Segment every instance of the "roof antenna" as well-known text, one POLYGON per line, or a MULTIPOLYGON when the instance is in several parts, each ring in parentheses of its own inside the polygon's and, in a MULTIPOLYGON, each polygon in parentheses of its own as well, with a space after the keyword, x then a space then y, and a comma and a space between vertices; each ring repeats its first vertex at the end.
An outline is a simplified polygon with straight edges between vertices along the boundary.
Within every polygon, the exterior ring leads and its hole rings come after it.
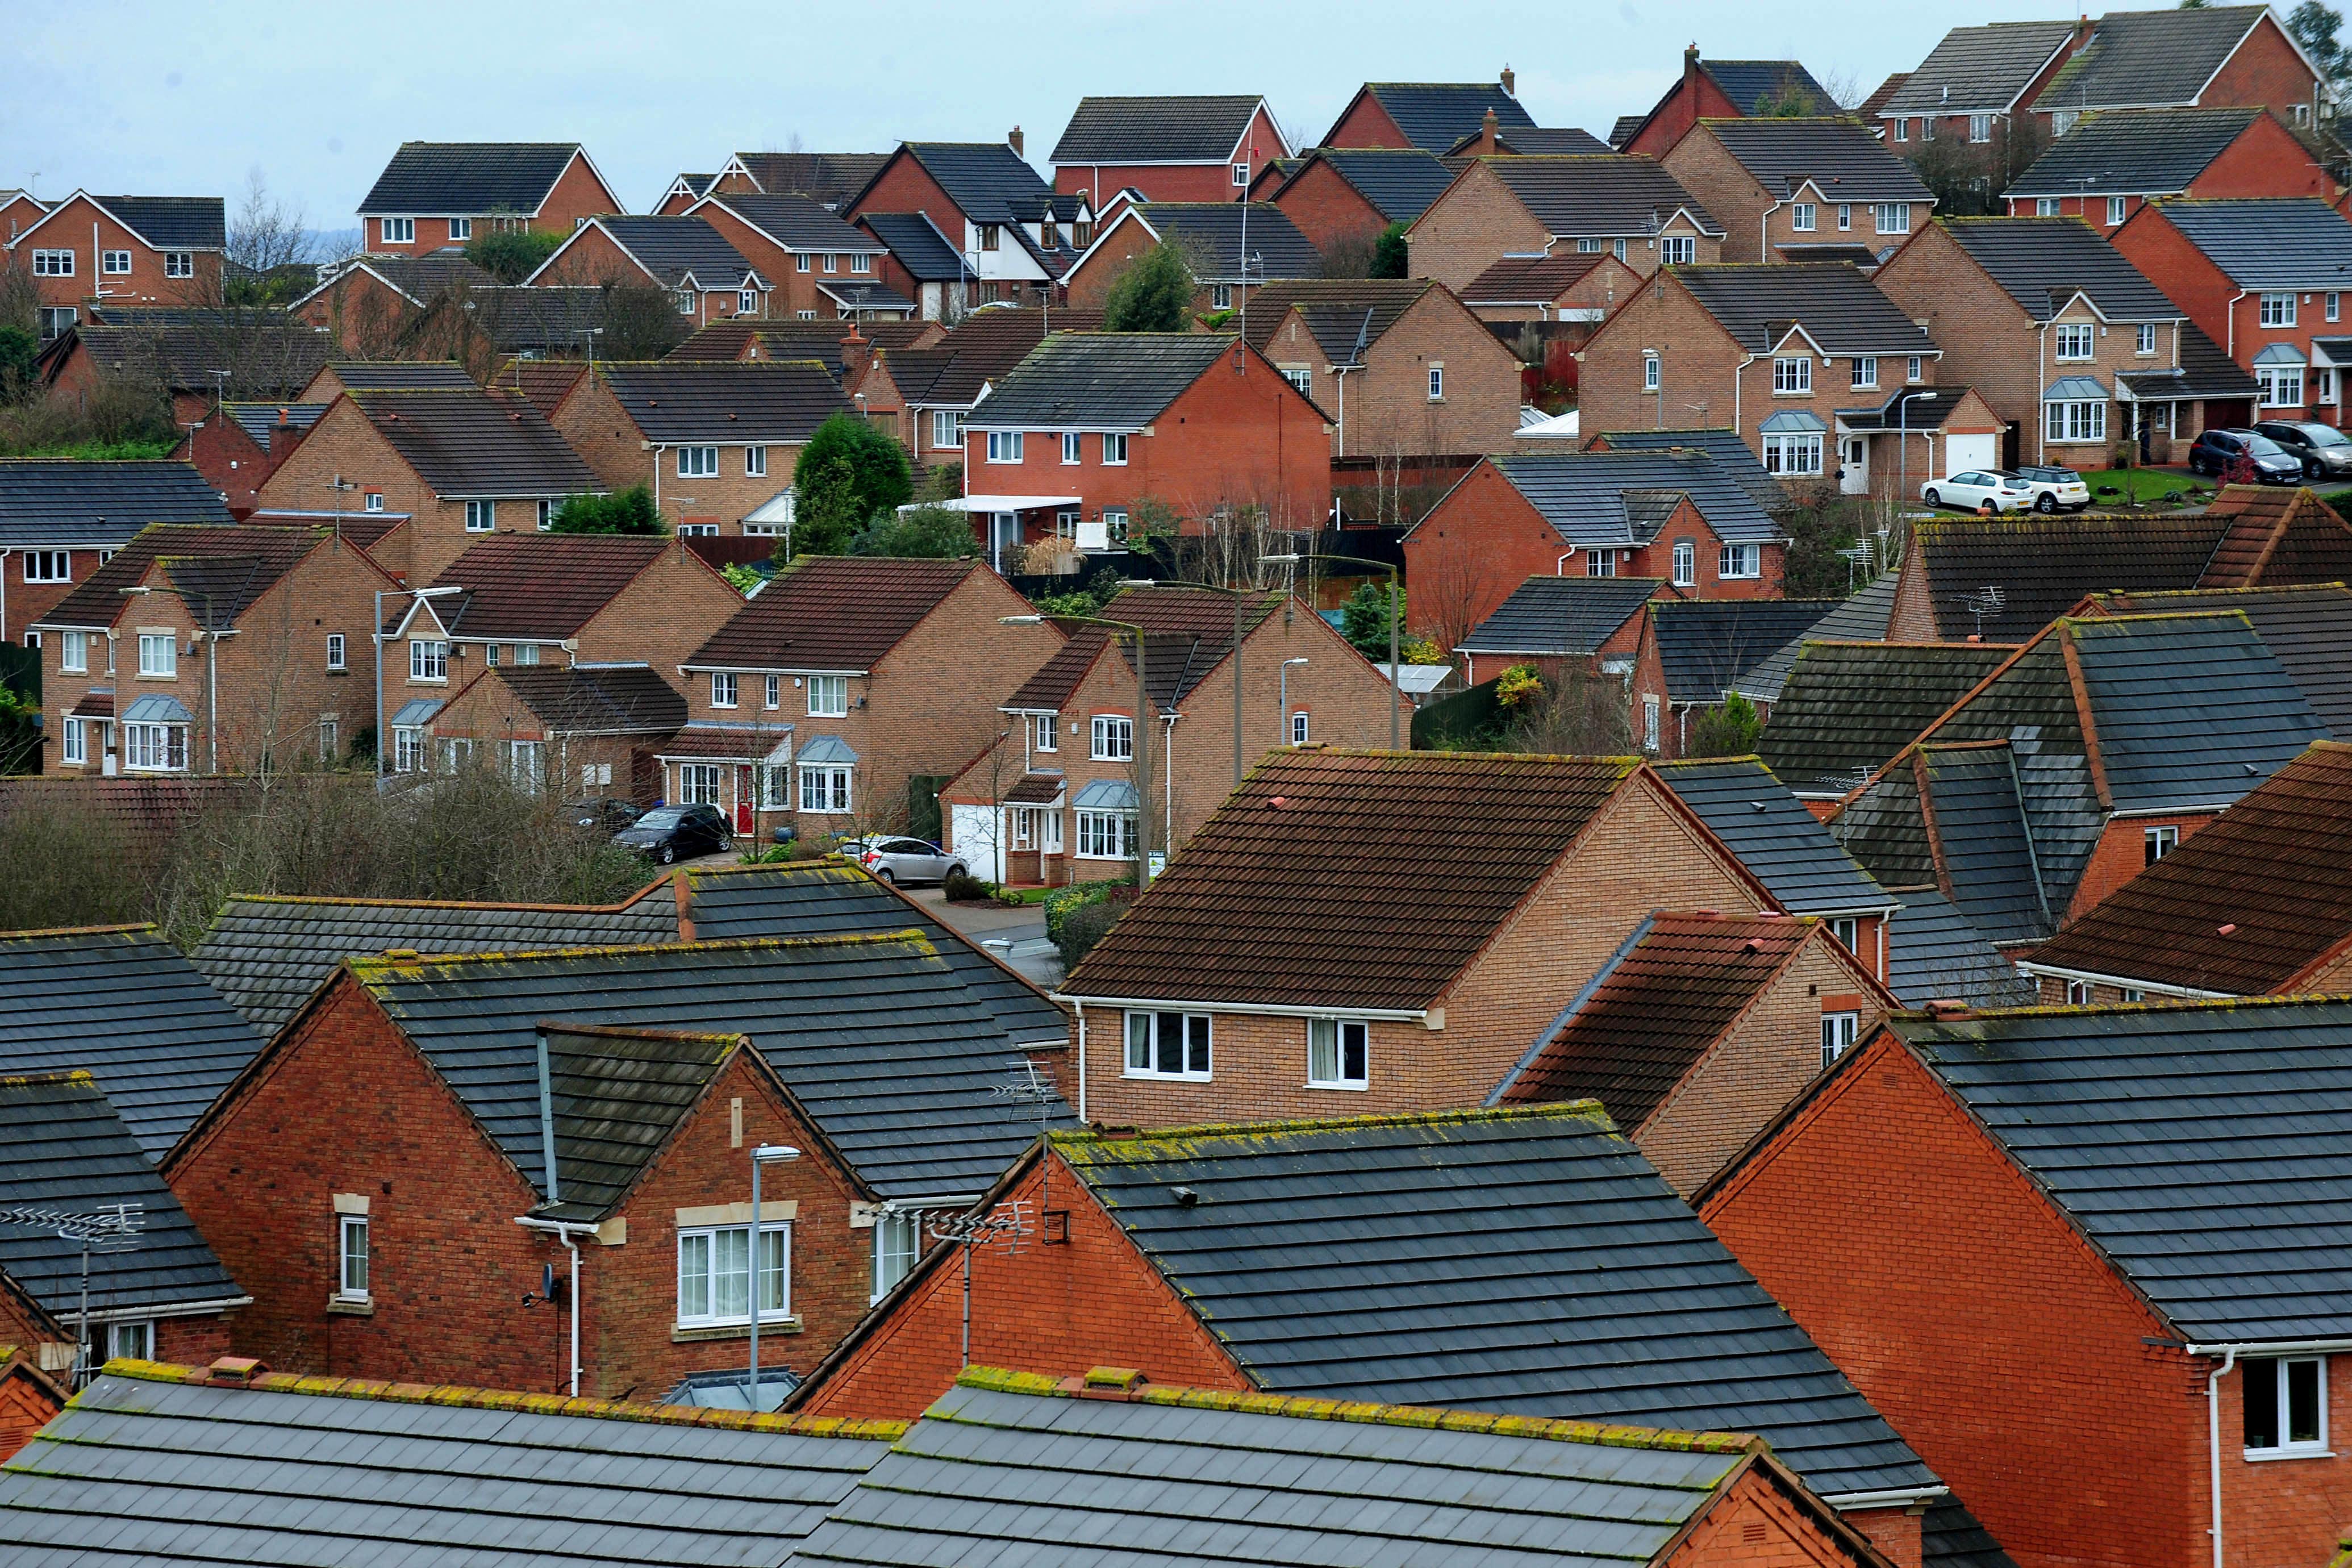
POLYGON ((1984 618, 1989 615, 1998 615, 2005 609, 2005 599, 2002 589, 1996 585, 1987 585, 1968 595, 1965 601, 1966 607, 1975 619, 1978 640, 1982 638, 1984 618))
MULTIPOLYGON (((92 1253, 111 1254, 134 1250, 144 1225, 143 1204, 128 1200, 89 1211, 60 1211, 34 1207, 0 1207, 0 1226, 16 1226, 48 1230, 59 1239, 80 1244, 80 1304, 77 1352, 71 1384, 78 1392, 95 1376, 90 1341, 89 1300, 89 1262, 92 1253)), ((152 1358, 154 1348, 151 1340, 147 1352, 152 1358)))

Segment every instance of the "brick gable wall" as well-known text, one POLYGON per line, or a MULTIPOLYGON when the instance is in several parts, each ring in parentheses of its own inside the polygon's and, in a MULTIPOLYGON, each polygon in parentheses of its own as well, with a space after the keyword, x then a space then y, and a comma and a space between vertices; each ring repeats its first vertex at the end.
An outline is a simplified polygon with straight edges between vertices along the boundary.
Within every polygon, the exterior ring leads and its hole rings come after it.
POLYGON ((636 575, 581 628, 570 663, 644 661, 674 687, 685 691, 695 685, 677 668, 743 607, 744 599, 726 580, 678 541, 673 541, 652 563, 636 575))
POLYGON ((1748 107, 1733 103, 1711 79, 1696 68, 1696 61, 1686 61, 1684 79, 1637 136, 1622 152, 1662 158, 1676 147, 1701 119, 1745 117, 1748 107))
POLYGON ((670 526, 715 523, 723 536, 741 536, 743 518, 791 487, 802 443, 777 443, 764 446, 766 473, 751 475, 746 446, 719 445, 716 476, 680 479, 677 447, 646 450, 644 433, 621 405, 603 376, 592 372, 557 410, 552 424, 606 486, 615 490, 644 484, 656 495, 660 514, 670 526))
POLYGON ((1371 93, 1360 93, 1327 136, 1324 145, 1340 148, 1377 148, 1409 149, 1413 145, 1371 93))
POLYGON ((1471 165, 1414 220, 1407 234, 1410 276, 1433 278, 1459 293, 1486 268, 1506 255, 1543 253, 1550 237, 1544 225, 1535 218, 1485 163, 1471 165))
MULTIPOLYGON (((1822 1568, 1822 1564, 1849 1560, 1852 1549, 1815 1515, 1798 1506, 1786 1489, 1753 1468, 1732 1478, 1723 1494, 1702 1512, 1686 1533, 1660 1562, 1668 1568, 1698 1568, 1737 1564, 1738 1568, 1822 1568)), ((1897 1508, 1843 1515, 1844 1522, 1871 1539, 1874 1545, 1905 1568, 1918 1568, 1923 1551, 1918 1518, 1897 1508)))
MULTIPOLYGON (((770 318, 793 319, 813 311, 817 319, 834 320, 839 312, 834 301, 817 292, 817 281, 827 275, 820 273, 821 258, 812 258, 809 271, 800 271, 794 254, 720 205, 700 206, 693 215, 709 222, 772 287, 765 305, 770 318)), ((830 275, 837 280, 854 276, 843 271, 830 275)), ((855 275, 876 278, 880 274, 855 275)))
MULTIPOLYGON (((1726 262, 1755 262, 1772 258, 1762 254, 1760 236, 1774 197, 1721 143, 1712 132, 1701 126, 1683 136, 1661 159, 1661 164, 1725 230, 1719 258, 1726 262)), ((1770 215, 1784 231, 1787 225, 1786 209, 1770 215)), ((1817 242, 1833 237, 1834 230, 1812 237, 1817 242)), ((1787 236, 1777 232, 1769 237, 1777 243, 1787 236)), ((1833 209, 1824 227, 1834 225, 1833 209)))
MULTIPOLYGON (((0 1464, 6 1461, 29 1442, 36 1432, 56 1415, 62 1407, 57 1399, 28 1377, 0 1372, 0 1464)), ((29 1356, 33 1348, 28 1342, 11 1342, 21 1345, 29 1356)))
POLYGON ((2283 31, 2276 15, 2265 15, 2196 99, 2200 106, 2263 105, 2284 121, 2293 122, 2295 105, 2313 104, 2316 82, 2283 31))
MULTIPOLYGON (((1111 289, 1135 259, 1155 248, 1159 242, 1139 218, 1116 223, 1112 231, 1100 237, 1081 264, 1072 268, 1063 279, 1064 298, 1071 310, 1103 310, 1111 289)), ((1205 306, 1205 300, 1196 298, 1195 305, 1205 306)))
POLYGON ((1283 187, 1275 203, 1318 250, 1328 250, 1338 240, 1369 242, 1384 230, 1388 224, 1380 212, 1327 163, 1318 160, 1283 187))
POLYGON ((1412 304, 1368 350, 1363 368, 1348 374, 1344 397, 1327 353, 1293 309, 1265 351, 1279 369, 1305 369, 1309 374, 1309 395, 1333 421, 1334 455, 1454 454, 1507 449, 1517 427, 1520 385, 1519 359, 1450 292, 1433 288, 1412 304), (1433 365, 1442 369, 1444 396, 1430 398, 1427 375, 1433 365))

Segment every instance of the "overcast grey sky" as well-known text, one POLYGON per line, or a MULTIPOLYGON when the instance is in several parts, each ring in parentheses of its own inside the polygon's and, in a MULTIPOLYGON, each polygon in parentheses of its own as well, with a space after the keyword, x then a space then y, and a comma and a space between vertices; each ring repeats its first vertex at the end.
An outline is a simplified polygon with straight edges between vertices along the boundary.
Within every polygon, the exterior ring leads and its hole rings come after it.
POLYGON ((1087 93, 1265 92, 1285 128, 1318 138, 1362 79, 1489 80, 1507 62, 1537 121, 1605 132, 1617 114, 1645 110, 1676 74, 1686 41, 1721 58, 1800 58, 1832 88, 1909 68, 1954 24, 2068 15, 2068 5, 1987 0, 1958 7, 1891 0, 1638 0, 1237 3, 1234 0, 1074 0, 1037 6, 929 3, 653 6, 410 1, 401 5, 10 0, 0 62, 0 185, 149 195, 236 195, 255 165, 320 229, 341 230, 394 148, 404 140, 581 140, 626 206, 645 211, 680 169, 709 170, 730 151, 783 148, 796 133, 811 151, 884 151, 904 139, 993 141, 1018 122, 1041 169, 1076 99, 1087 93))

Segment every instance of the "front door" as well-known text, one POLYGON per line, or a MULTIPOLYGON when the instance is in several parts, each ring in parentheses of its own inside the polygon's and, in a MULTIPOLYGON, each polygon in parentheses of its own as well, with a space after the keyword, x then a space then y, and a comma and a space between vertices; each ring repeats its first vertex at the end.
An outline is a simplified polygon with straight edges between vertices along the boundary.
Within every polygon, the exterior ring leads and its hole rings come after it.
POLYGON ((754 792, 753 771, 751 767, 739 765, 736 770, 733 813, 735 832, 740 836, 752 835, 756 830, 754 817, 754 792))
POLYGON ((1867 495, 1870 490, 1869 459, 1870 441, 1866 437, 1849 436, 1843 438, 1843 454, 1841 466, 1840 487, 1842 493, 1849 495, 1867 495))
POLYGON ((996 512, 992 517, 992 563, 999 572, 1005 571, 1007 552, 1022 543, 1020 516, 1015 512, 996 512))

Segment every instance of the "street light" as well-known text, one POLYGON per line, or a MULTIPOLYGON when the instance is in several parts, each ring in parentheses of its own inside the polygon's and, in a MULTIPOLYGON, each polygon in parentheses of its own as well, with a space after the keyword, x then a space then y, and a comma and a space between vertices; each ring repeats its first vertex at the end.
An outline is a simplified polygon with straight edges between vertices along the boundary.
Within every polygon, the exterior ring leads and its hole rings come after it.
POLYGON ((464 592, 460 585, 448 584, 415 590, 400 589, 376 591, 374 595, 374 624, 371 630, 374 648, 374 688, 376 724, 375 742, 377 787, 381 790, 385 777, 386 741, 384 727, 383 676, 383 650, 388 639, 383 632, 383 602, 386 597, 405 594, 419 601, 464 592))
POLYGON ((1370 567, 1387 573, 1389 580, 1388 618, 1390 622, 1390 679, 1391 689, 1391 751, 1402 750, 1400 641, 1399 567, 1393 563, 1342 555, 1319 554, 1305 557, 1294 554, 1261 556, 1261 563, 1295 565, 1301 561, 1339 563, 1370 567))
POLYGON ((747 1409, 756 1413, 759 1409, 759 1351, 761 1302, 762 1248, 760 1226, 761 1170, 768 1164, 791 1163, 802 1157, 799 1149, 789 1145, 761 1144, 751 1149, 751 1207, 750 1235, 750 1328, 749 1384, 747 1387, 747 1409))
POLYGON ((1922 402, 1932 401, 1938 395, 1936 392, 1930 391, 1914 393, 1906 391, 1898 395, 1898 508, 1908 504, 1909 495, 1907 482, 1907 416, 1910 402, 1915 398, 1922 402))
POLYGON ((998 617, 1002 625, 1037 625, 1049 621, 1097 626, 1129 633, 1134 646, 1137 678, 1136 711, 1133 721, 1133 750, 1138 779, 1136 885, 1139 893, 1149 885, 1149 797, 1150 793, 1150 741, 1152 721, 1146 674, 1145 631, 1139 625, 1103 617, 1029 614, 998 617))
POLYGON ((1295 745, 1295 731, 1286 696, 1288 668, 1294 666, 1304 666, 1311 661, 1305 656, 1283 660, 1279 674, 1279 683, 1282 732, 1285 743, 1295 745))

